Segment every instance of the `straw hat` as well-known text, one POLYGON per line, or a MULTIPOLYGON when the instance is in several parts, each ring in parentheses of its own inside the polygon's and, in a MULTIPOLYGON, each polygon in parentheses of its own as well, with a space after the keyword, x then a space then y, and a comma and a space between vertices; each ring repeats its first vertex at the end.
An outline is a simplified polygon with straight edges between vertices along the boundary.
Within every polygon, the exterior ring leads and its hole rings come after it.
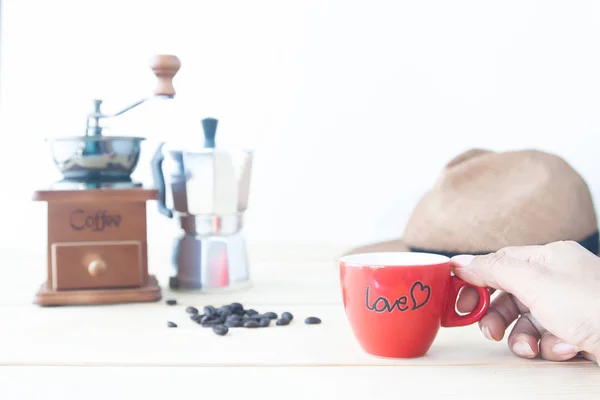
POLYGON ((433 186, 420 200, 409 219, 402 238, 361 246, 352 250, 346 254, 387 251, 424 251, 452 256, 456 254, 484 254, 509 246, 544 244, 560 240, 575 240, 595 254, 599 253, 599 243, 597 219, 590 191, 585 181, 566 161, 555 155, 533 150, 513 151, 500 153, 479 149, 472 149, 457 156, 448 163, 433 186))

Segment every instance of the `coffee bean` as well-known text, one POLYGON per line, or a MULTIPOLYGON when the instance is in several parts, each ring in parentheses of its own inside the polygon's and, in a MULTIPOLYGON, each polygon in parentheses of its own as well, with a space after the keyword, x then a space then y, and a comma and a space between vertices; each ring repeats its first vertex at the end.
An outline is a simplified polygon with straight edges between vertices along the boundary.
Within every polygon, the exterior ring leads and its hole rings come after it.
POLYGON ((248 320, 242 325, 246 328, 256 328, 260 327, 259 323, 257 321, 253 320, 248 320))
POLYGON ((271 319, 277 319, 278 317, 278 315, 276 313, 272 312, 267 312, 263 314, 264 316, 265 317, 271 319))
POLYGON ((290 322, 290 320, 288 319, 282 318, 276 321, 276 325, 280 326, 284 326, 289 324, 290 322))
POLYGON ((259 314, 256 310, 252 309, 249 309, 245 311, 245 314, 249 316, 251 316, 259 314))
POLYGON ((217 334, 222 336, 227 334, 229 330, 227 326, 221 325, 217 325, 213 327, 213 332, 217 334))
POLYGON ((317 317, 309 317, 305 319, 305 324, 320 324, 321 322, 321 320, 317 317))
POLYGON ((243 325, 242 321, 240 320, 228 320, 230 321, 225 321, 224 325, 230 328, 242 327, 243 325))
POLYGON ((201 322, 201 321, 204 316, 205 315, 199 314, 193 314, 189 317, 194 321, 197 322, 201 322))
POLYGON ((221 307, 216 311, 220 314, 218 315, 221 315, 226 312, 230 314, 232 313, 232 310, 230 306, 228 305, 226 305, 221 307))
POLYGON ((198 314, 198 309, 194 307, 190 307, 192 306, 186 308, 186 312, 192 314, 198 314))
POLYGON ((286 319, 290 321, 293 319, 293 315, 289 312, 284 312, 281 314, 281 318, 284 319, 286 319))
POLYGON ((226 321, 231 321, 238 322, 242 320, 242 317, 236 314, 233 314, 226 317, 226 321))
POLYGON ((228 316, 232 315, 231 311, 228 309, 224 309, 226 310, 219 310, 218 315, 219 315, 224 318, 228 317, 228 316))
POLYGON ((167 324, 168 327, 171 328, 176 328, 177 326, 174 322, 168 321, 167 324))
POLYGON ((205 315, 209 315, 216 314, 217 312, 216 308, 210 305, 205 307, 204 308, 203 310, 205 315))
POLYGON ((166 300, 166 304, 169 305, 176 305, 177 303, 177 301, 173 299, 168 299, 170 300, 166 300))
POLYGON ((234 302, 229 305, 230 309, 231 307, 231 312, 237 314, 241 312, 243 313, 244 309, 241 303, 235 302, 234 302))
POLYGON ((262 327, 268 327, 270 325, 271 319, 267 318, 262 318, 259 322, 259 326, 262 327))
POLYGON ((201 323, 203 327, 208 327, 216 325, 220 325, 224 323, 225 319, 221 317, 220 317, 215 314, 216 315, 206 315, 202 318, 201 323))

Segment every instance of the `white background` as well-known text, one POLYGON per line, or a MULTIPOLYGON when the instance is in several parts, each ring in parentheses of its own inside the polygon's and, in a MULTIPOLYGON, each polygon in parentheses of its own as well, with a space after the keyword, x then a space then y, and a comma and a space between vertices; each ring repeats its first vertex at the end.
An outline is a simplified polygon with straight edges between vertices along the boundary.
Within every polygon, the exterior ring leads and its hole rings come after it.
MULTIPOLYGON (((121 133, 148 137, 135 178, 150 180, 149 160, 158 140, 201 138, 200 119, 210 115, 220 119, 218 145, 249 145, 257 151, 247 221, 247 238, 253 245, 346 246, 399 236, 413 207, 447 161, 467 148, 483 147, 495 150, 536 148, 561 154, 581 173, 590 185, 596 200, 600 199, 600 173, 597 160, 600 126, 600 3, 592 1, 427 1, 271 0, 238 1, 56 0, 2 0, 0 111, 2 190, 0 217, 0 248, 20 247, 31 252, 45 252, 46 226, 45 205, 30 201, 32 191, 59 179, 44 141, 45 136, 81 135, 92 98, 101 97, 107 112, 116 110, 151 92, 154 82, 147 60, 155 53, 175 53, 183 63, 175 82, 178 97, 170 103, 156 103, 131 113, 120 123, 121 133)), ((149 237, 154 249, 169 251, 176 230, 174 221, 167 221, 149 204, 149 237)))

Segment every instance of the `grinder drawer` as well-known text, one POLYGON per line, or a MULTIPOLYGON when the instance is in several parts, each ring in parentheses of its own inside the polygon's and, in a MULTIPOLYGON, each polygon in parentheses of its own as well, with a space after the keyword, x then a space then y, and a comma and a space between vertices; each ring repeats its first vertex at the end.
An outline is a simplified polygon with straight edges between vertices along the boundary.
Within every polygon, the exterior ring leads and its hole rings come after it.
POLYGON ((109 242, 83 242, 53 243, 51 249, 52 285, 54 290, 109 288, 124 287, 135 287, 140 286, 144 283, 143 254, 142 243, 138 241, 113 241, 109 242))

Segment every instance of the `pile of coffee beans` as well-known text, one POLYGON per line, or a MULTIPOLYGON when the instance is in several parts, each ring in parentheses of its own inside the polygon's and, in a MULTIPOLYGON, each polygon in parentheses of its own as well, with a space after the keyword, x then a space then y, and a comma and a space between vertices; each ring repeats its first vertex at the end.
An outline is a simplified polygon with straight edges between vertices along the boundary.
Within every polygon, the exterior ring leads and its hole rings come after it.
MULTIPOLYGON (((283 312, 279 317, 277 313, 271 311, 260 313, 253 309, 245 309, 241 303, 234 302, 217 308, 211 305, 205 306, 201 312, 195 307, 189 306, 184 310, 189 314, 192 321, 205 328, 211 328, 215 334, 222 336, 227 335, 230 328, 265 328, 270 326, 272 321, 275 320, 275 325, 280 326, 289 325, 294 317, 290 312, 283 312)), ((321 320, 316 317, 312 316, 305 319, 305 325, 321 324, 321 320)), ((167 305, 173 305, 177 304, 176 300, 166 300, 167 305)), ((168 327, 176 327, 175 323, 168 321, 168 327)))

